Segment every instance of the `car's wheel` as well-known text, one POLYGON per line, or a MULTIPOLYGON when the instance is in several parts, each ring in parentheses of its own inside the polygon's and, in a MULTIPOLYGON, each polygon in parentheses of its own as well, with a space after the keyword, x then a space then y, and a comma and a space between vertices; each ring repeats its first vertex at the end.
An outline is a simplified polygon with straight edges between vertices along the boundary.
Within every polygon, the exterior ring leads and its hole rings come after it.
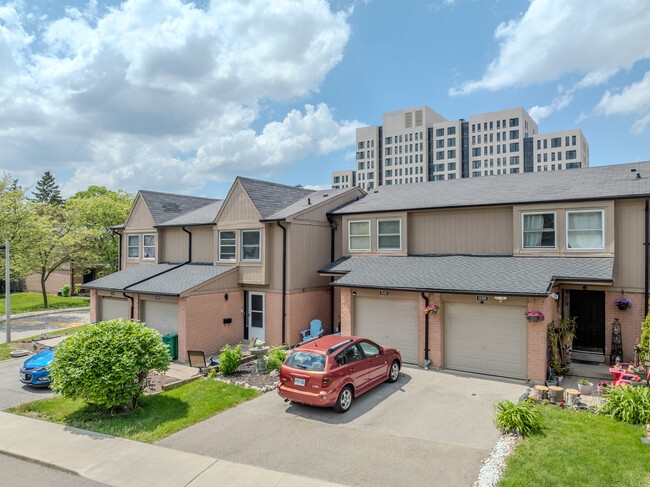
POLYGON ((387 382, 392 383, 396 382, 399 377, 400 367, 399 363, 397 360, 393 361, 389 370, 389 372, 387 382))
POLYGON ((351 386, 345 386, 341 391, 339 395, 335 407, 334 405, 334 410, 339 413, 344 413, 348 411, 351 406, 353 398, 353 391, 351 386))

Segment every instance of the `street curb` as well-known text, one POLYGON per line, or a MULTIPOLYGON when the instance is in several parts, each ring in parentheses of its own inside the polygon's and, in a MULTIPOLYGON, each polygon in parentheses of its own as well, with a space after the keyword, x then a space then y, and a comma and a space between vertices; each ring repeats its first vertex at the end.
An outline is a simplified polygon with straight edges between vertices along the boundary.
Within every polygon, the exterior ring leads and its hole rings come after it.
POLYGON ((36 458, 0 449, 1 454, 34 464, 40 465, 49 468, 73 475, 82 478, 86 478, 81 475, 75 470, 70 469, 57 465, 53 463, 43 461, 36 458))
MULTIPOLYGON (((25 313, 21 313, 10 316, 10 320, 18 319, 20 318, 37 316, 53 314, 60 314, 68 312, 77 311, 89 311, 91 307, 78 307, 58 309, 46 311, 31 312, 25 313)), ((0 319, 0 323, 5 323, 5 319, 4 314, 0 319)))

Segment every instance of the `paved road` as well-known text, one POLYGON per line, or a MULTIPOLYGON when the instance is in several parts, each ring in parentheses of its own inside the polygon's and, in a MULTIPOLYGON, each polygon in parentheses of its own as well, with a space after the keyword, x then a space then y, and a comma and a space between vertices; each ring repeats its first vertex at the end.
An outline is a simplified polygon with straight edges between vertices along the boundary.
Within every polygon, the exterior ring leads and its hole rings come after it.
POLYGON ((21 487, 32 487, 36 486, 41 487, 51 486, 82 487, 97 487, 105 485, 78 476, 73 474, 46 467, 42 465, 18 459, 14 457, 0 454, 0 485, 4 486, 21 487))
POLYGON ((494 402, 505 398, 515 400, 526 389, 523 382, 508 382, 404 367, 399 380, 393 384, 383 384, 356 399, 350 411, 341 415, 332 410, 285 403, 274 391, 218 415, 160 441, 157 445, 316 478, 347 485, 426 485, 469 486, 476 480, 481 463, 489 454, 499 434, 492 422, 494 402))
MULTIPOLYGON (((19 380, 19 369, 25 358, 0 361, 0 410, 4 410, 11 407, 15 407, 25 403, 51 396, 52 394, 49 388, 36 388, 24 385, 19 380)), ((0 478, 0 486, 2 484, 0 478)))
MULTIPOLYGON (((11 329, 11 340, 17 340, 22 339, 48 332, 59 330, 65 327, 76 326, 80 324, 88 323, 90 319, 90 313, 88 309, 81 309, 62 312, 53 311, 52 313, 33 315, 29 313, 24 316, 18 315, 12 318, 10 323, 11 329)), ((6 333, 6 326, 3 318, 0 324, 0 343, 5 343, 6 333)))

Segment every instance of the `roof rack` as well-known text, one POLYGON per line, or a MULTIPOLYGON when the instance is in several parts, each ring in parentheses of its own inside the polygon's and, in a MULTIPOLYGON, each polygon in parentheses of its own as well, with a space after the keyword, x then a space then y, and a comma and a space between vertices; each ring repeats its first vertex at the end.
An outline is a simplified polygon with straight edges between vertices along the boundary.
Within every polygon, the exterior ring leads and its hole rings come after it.
POLYGON ((349 340, 345 340, 329 348, 326 352, 327 356, 328 355, 337 349, 351 342, 353 342, 353 339, 347 339, 349 340))
POLYGON ((322 338, 319 336, 318 337, 314 337, 303 341, 298 343, 298 344, 293 347, 294 348, 318 339, 318 338, 322 338))

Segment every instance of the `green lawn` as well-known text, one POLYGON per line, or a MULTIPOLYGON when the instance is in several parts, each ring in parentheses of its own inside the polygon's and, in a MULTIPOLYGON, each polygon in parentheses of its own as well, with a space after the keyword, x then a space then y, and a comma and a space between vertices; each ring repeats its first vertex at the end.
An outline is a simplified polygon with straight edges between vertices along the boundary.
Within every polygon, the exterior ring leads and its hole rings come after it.
MULTIPOLYGON (((31 337, 13 341, 8 344, 4 343, 0 344, 0 361, 8 359, 11 359, 10 352, 16 349, 10 345, 13 344, 40 338, 40 334, 31 337)), ((57 336, 65 334, 74 333, 78 331, 87 326, 86 324, 73 327, 63 328, 59 330, 48 332, 49 336, 57 336)))
MULTIPOLYGON (((43 298, 41 294, 35 293, 17 293, 11 295, 10 305, 11 307, 11 314, 23 313, 37 311, 43 311, 43 298)), ((80 307, 89 306, 89 298, 70 297, 48 296, 48 309, 54 309, 80 307)), ((5 295, 0 293, 0 315, 4 316, 5 312, 5 295)))
POLYGON ((152 396, 141 397, 139 406, 131 413, 117 414, 113 415, 93 411, 81 401, 66 399, 60 396, 26 404, 18 408, 10 409, 9 412, 63 424, 74 427, 148 443, 157 441, 238 404, 256 397, 261 393, 253 389, 247 389, 213 380, 198 380, 174 389, 152 396))
POLYGON ((645 436, 645 427, 625 424, 604 416, 540 406, 543 416, 543 431, 524 440, 509 459, 499 487, 524 486, 583 486, 598 487, 650 485, 650 446, 641 443, 640 438, 645 436))

